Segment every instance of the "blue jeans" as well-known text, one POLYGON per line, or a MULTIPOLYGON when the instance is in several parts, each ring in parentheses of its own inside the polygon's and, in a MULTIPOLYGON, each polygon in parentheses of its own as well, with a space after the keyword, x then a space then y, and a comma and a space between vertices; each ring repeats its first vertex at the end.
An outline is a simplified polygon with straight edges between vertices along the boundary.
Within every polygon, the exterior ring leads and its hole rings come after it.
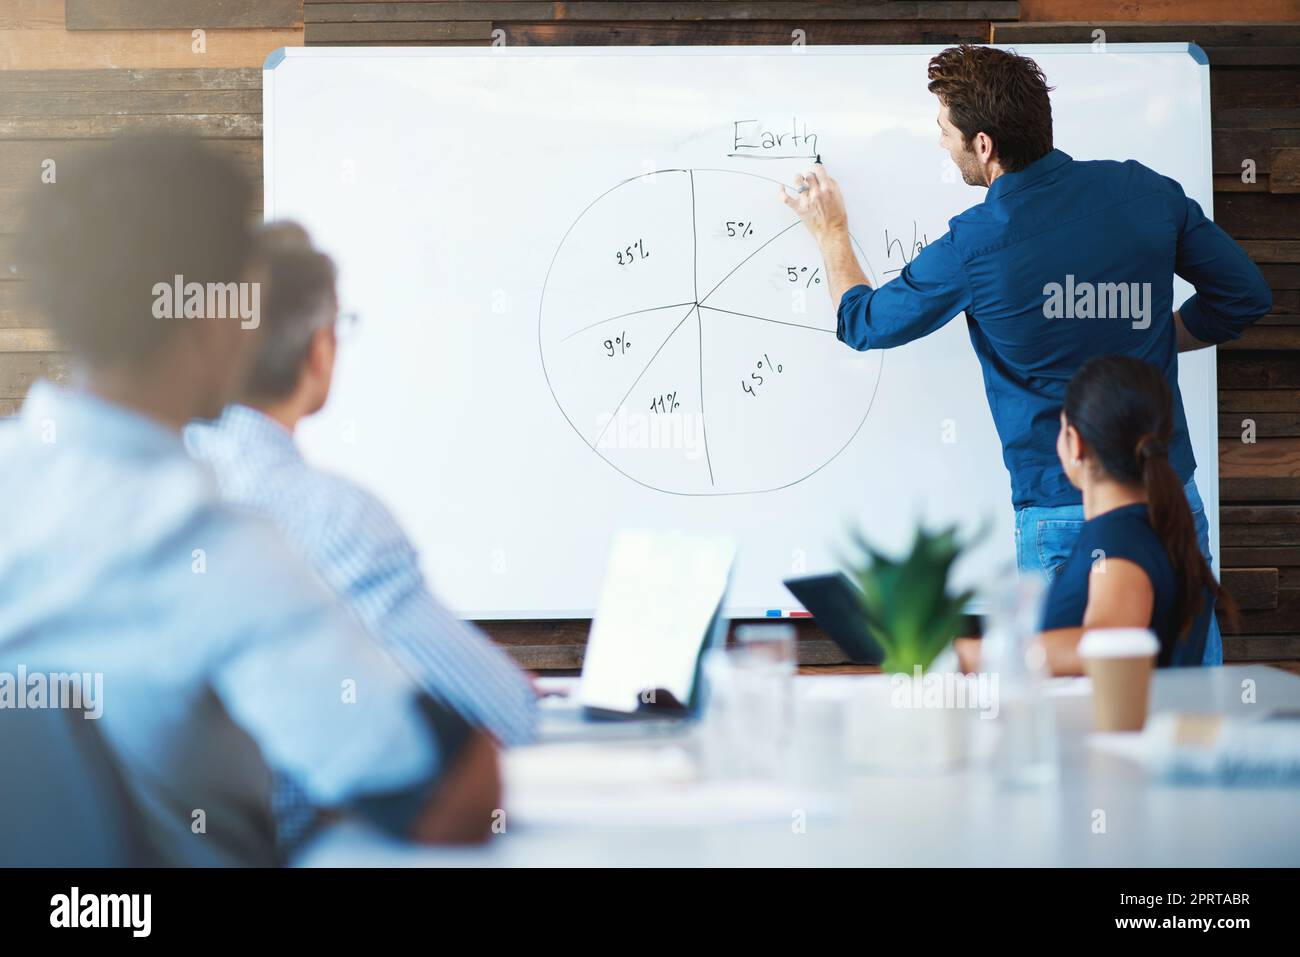
MULTIPOLYGON (((1026 507, 1017 510, 1015 527, 1017 564, 1021 572, 1038 571, 1050 582, 1059 571, 1073 548, 1084 520, 1082 505, 1054 507, 1026 507)), ((1212 569, 1213 563, 1209 548, 1208 521, 1194 479, 1185 484, 1185 492, 1191 509, 1201 551, 1212 569)), ((1222 639, 1217 619, 1211 615, 1203 660, 1203 665, 1221 665, 1223 661, 1222 639)))

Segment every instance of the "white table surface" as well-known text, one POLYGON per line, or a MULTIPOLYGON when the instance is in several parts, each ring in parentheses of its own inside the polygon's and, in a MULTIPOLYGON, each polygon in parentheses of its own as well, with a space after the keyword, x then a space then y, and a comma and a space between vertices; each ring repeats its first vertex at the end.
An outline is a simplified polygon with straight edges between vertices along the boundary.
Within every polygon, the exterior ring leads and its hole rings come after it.
MULTIPOLYGON (((307 866, 929 866, 1300 866, 1300 787, 1174 784, 1152 778, 1141 764, 1090 733, 1091 701, 1084 678, 1076 686, 1054 686, 1048 700, 1057 717, 1061 769, 1056 784, 1018 789, 1003 787, 987 761, 972 761, 948 773, 880 773, 856 770, 838 787, 700 781, 694 772, 690 741, 548 745, 520 750, 507 759, 506 829, 479 848, 430 849, 393 842, 356 823, 337 824, 308 848, 297 863, 307 866), (1097 833, 1098 811, 1104 812, 1105 833, 1097 833)), ((1255 716, 1272 709, 1300 709, 1300 677, 1259 664, 1157 672, 1153 683, 1151 711, 1208 711, 1255 716), (1254 681, 1254 704, 1242 702, 1243 681, 1254 681)), ((799 694, 854 693, 854 683, 882 678, 815 677, 797 678, 799 694)))

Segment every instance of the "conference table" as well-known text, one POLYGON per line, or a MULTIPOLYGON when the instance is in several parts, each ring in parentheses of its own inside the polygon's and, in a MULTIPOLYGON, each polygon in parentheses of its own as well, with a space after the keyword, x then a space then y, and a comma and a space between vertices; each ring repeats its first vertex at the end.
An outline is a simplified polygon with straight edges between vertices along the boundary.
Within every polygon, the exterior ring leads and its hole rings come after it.
MULTIPOLYGON (((421 848, 389 839, 355 821, 342 821, 320 835, 295 861, 306 866, 1300 866, 1300 787, 1271 784, 1174 783, 1149 771, 1139 756, 1139 735, 1093 733, 1091 691, 1087 678, 1053 679, 1040 700, 1054 717, 1058 771, 1043 784, 1009 784, 986 754, 970 753, 952 769, 928 771, 849 766, 833 777, 785 775, 773 780, 715 780, 700 770, 699 730, 673 737, 540 744, 514 750, 504 758, 505 804, 500 831, 479 848, 421 848)), ((1215 668, 1159 671, 1152 681, 1150 715, 1174 711, 1256 718, 1270 711, 1300 710, 1300 677, 1266 665, 1238 664, 1215 668)), ((885 676, 798 676, 794 698, 849 699, 885 676)))

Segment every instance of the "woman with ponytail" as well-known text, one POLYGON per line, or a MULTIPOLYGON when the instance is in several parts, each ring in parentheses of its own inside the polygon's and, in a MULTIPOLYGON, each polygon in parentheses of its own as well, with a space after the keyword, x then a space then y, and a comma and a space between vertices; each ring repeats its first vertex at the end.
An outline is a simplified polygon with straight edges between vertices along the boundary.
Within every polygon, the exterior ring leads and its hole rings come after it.
POLYGON ((1073 376, 1066 393, 1056 449, 1067 477, 1082 493, 1085 522, 1073 551, 1053 579, 1045 599, 1042 642, 1054 674, 1081 674, 1077 645, 1085 629, 1135 626, 1151 629, 1160 641, 1158 665, 1200 665, 1215 603, 1233 619, 1236 605, 1218 583, 1198 548, 1198 537, 1182 482, 1168 461, 1167 450, 1173 427, 1172 395, 1163 375, 1154 365, 1126 356, 1105 356, 1091 359, 1073 376))

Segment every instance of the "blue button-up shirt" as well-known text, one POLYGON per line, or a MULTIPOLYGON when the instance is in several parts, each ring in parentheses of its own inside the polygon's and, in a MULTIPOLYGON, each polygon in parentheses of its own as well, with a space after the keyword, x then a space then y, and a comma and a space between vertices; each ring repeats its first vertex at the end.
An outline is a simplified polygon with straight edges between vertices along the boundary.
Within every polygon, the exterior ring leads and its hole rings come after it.
POLYGON ((892 348, 930 334, 964 310, 971 340, 983 369, 988 399, 1010 474, 1014 507, 1078 505, 1081 495, 1065 478, 1055 451, 1060 411, 1069 379, 1087 359, 1104 354, 1125 354, 1150 362, 1163 371, 1174 394, 1175 424, 1169 459, 1185 483, 1196 469, 1177 381, 1177 336, 1172 318, 1173 275, 1189 280, 1197 292, 1178 308, 1189 333, 1210 344, 1232 340, 1272 308, 1270 288, 1242 248, 1208 218, 1178 183, 1135 162, 1078 161, 1055 149, 1023 170, 999 176, 984 201, 950 220, 947 234, 924 248, 898 277, 877 289, 860 284, 845 292, 838 310, 838 338, 855 349, 892 348))
POLYGON ((341 477, 311 467, 303 458, 288 430, 253 408, 232 404, 214 423, 194 423, 186 428, 186 442, 193 454, 214 468, 225 500, 272 520, 360 621, 374 641, 393 656, 429 695, 509 745, 526 742, 535 735, 536 695, 526 677, 507 654, 470 625, 449 613, 433 596, 420 569, 418 554, 392 515, 372 494, 341 477))
POLYGON ((102 693, 92 716, 123 773, 154 854, 171 863, 269 864, 278 861, 270 802, 273 772, 292 778, 314 808, 370 807, 377 822, 403 832, 411 820, 394 820, 392 798, 409 793, 408 810, 416 813, 436 784, 440 753, 418 689, 366 636, 269 524, 224 506, 209 472, 187 455, 180 436, 138 413, 42 382, 32 387, 19 418, 0 425, 0 736, 7 708, 33 706, 31 675, 98 675, 102 693))

